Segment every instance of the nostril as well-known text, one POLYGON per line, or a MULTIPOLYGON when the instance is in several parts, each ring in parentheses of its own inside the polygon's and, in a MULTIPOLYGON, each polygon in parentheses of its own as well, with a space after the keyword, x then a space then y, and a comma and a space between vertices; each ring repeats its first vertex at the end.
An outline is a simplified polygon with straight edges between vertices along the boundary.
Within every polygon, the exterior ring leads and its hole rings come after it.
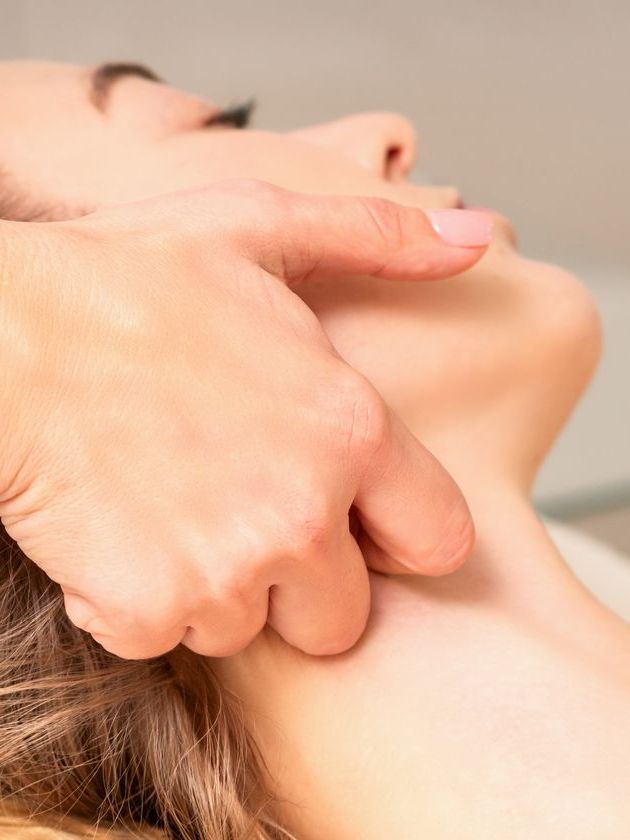
POLYGON ((405 174, 403 160, 403 147, 395 145, 387 148, 384 161, 384 168, 383 177, 389 180, 401 177, 405 174))

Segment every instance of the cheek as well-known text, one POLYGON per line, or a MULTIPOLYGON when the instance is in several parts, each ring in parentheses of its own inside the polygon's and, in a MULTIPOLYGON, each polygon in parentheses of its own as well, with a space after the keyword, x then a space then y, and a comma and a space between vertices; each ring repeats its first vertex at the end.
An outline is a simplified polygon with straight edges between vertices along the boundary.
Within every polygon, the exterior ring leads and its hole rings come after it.
POLYGON ((230 178, 251 178, 266 181, 291 190, 321 194, 347 194, 380 196, 412 205, 439 207, 453 207, 458 201, 457 192, 451 189, 423 188, 401 184, 393 185, 366 172, 337 153, 315 147, 290 137, 263 132, 211 129, 207 131, 187 132, 161 140, 139 142, 129 137, 108 137, 105 152, 100 157, 99 165, 90 167, 96 172, 98 204, 109 204, 146 198, 160 193, 195 187, 230 178))
POLYGON ((108 164, 110 172, 110 183, 102 185, 101 200, 106 203, 145 198, 159 193, 208 185, 224 179, 237 178, 251 178, 266 181, 286 188, 305 191, 334 192, 344 191, 344 167, 322 160, 322 155, 298 144, 292 144, 281 136, 263 133, 216 129, 185 133, 158 141, 146 142, 135 147, 127 145, 124 151, 114 144, 108 164))

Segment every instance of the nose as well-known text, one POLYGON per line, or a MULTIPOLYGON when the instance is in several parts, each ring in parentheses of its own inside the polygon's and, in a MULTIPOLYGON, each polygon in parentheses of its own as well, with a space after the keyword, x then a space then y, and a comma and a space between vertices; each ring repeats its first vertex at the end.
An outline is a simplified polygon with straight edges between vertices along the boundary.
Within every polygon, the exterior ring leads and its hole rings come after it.
POLYGON ((354 115, 331 122, 302 129, 293 134, 309 142, 341 153, 348 159, 374 174, 392 181, 398 181, 404 179, 413 167, 416 155, 417 142, 415 129, 409 120, 398 114, 386 112, 374 112, 354 115))

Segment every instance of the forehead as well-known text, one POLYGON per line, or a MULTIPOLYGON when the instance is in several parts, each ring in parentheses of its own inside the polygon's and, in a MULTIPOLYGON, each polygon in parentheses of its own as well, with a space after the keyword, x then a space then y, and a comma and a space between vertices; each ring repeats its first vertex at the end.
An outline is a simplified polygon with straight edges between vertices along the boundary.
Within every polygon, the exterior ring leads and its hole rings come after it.
POLYGON ((16 61, 0 61, 0 87, 2 102, 9 101, 20 95, 43 95, 53 90, 57 93, 67 92, 87 86, 91 68, 84 66, 50 62, 16 61))
POLYGON ((60 142, 87 122, 96 120, 97 112, 89 103, 89 85, 92 68, 68 64, 24 61, 0 62, 0 156, 11 155, 22 156, 31 144, 45 139, 47 143, 60 142))
POLYGON ((3 137, 8 133, 23 135, 35 121, 41 127, 44 123, 44 119, 53 121, 54 115, 62 116, 88 107, 89 103, 88 95, 91 70, 87 67, 64 64, 14 61, 16 62, 0 62, 0 122, 3 137))
POLYGON ((37 196, 47 196, 52 199, 74 199, 74 183, 94 169, 94 159, 83 161, 82 149, 98 150, 102 144, 104 119, 89 99, 92 68, 68 64, 24 61, 0 62, 0 174, 10 179, 15 188, 37 196))

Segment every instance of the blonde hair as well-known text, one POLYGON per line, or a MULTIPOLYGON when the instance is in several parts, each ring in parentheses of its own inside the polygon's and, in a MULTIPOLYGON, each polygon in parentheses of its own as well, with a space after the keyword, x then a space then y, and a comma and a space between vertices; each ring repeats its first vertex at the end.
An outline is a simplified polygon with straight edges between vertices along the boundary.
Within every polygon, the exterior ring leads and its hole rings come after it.
POLYGON ((0 531, 0 672, 0 836, 5 840, 68 840, 72 838, 142 838, 146 840, 276 840, 294 837, 273 820, 273 797, 264 786, 266 767, 253 739, 247 733, 239 700, 222 688, 212 670, 211 661, 180 647, 156 660, 124 661, 109 654, 67 619, 60 588, 26 558, 5 532, 0 531))

